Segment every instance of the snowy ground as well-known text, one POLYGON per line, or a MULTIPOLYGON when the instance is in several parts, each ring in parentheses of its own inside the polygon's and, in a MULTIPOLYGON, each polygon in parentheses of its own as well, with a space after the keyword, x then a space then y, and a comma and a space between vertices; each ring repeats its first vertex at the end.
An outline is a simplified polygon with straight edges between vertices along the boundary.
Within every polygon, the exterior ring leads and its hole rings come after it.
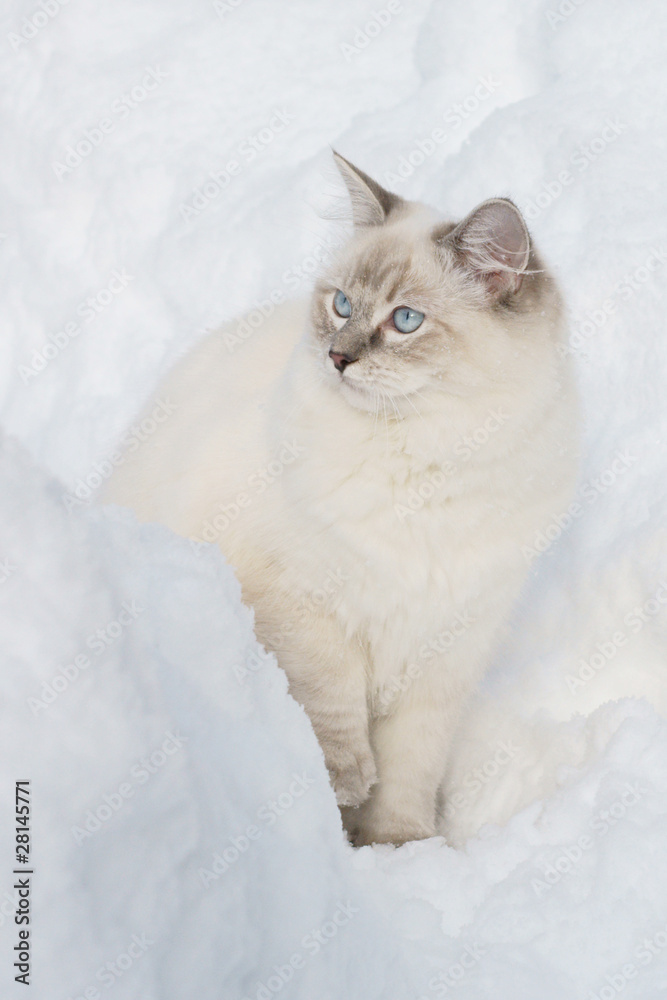
POLYGON ((434 1000, 579 1000, 664 997, 667 987, 667 661, 667 410, 665 114, 667 12, 659 5, 596 0, 471 1, 234 0, 195 4, 181 0, 94 3, 12 0, 2 16, 3 75, 0 246, 3 292, 1 351, 0 633, 3 652, 0 745, 0 995, 125 1000, 434 1000), (331 163, 329 144, 405 196, 427 200, 456 217, 490 195, 509 194, 523 207, 540 248, 558 271, 572 310, 572 338, 586 415, 586 451, 577 506, 543 547, 512 628, 458 740, 443 838, 404 847, 353 850, 346 845, 319 749, 303 711, 287 695, 284 676, 257 646, 234 576, 220 555, 93 502, 119 438, 163 372, 208 326, 307 289, 316 263, 344 233, 342 186, 331 163), (32 993, 14 982, 14 781, 33 779, 32 993))

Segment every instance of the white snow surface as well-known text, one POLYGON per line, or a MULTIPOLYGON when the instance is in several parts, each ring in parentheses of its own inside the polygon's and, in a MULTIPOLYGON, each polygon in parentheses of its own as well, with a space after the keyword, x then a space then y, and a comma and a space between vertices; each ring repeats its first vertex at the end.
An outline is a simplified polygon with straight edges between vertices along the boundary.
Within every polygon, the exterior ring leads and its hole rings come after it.
POLYGON ((597 0, 483 2, 304 0, 32 2, 6 4, 2 19, 1 273, 0 642, 3 654, 0 744, 0 995, 53 1000, 272 1000, 433 1000, 578 1000, 663 997, 667 990, 667 741, 666 334, 664 318, 667 251, 665 7, 597 0), (346 233, 344 190, 331 161, 331 145, 392 188, 458 218, 487 196, 510 195, 524 208, 537 243, 559 276, 567 298, 586 423, 579 506, 535 562, 515 618, 457 739, 444 836, 398 849, 347 846, 316 738, 272 657, 262 656, 234 574, 221 555, 93 501, 120 437, 166 370, 206 329, 270 299, 308 292, 315 260, 346 233), (32 987, 14 982, 14 781, 32 778, 32 987))

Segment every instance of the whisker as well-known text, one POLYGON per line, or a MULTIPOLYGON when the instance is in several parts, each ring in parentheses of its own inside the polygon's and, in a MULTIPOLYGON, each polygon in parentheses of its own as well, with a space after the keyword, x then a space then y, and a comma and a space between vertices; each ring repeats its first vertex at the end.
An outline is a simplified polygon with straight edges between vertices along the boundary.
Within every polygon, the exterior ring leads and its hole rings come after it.
POLYGON ((372 440, 374 442, 377 434, 379 417, 379 410, 380 394, 378 390, 373 386, 373 395, 375 412, 374 415, 374 428, 372 440))
POLYGON ((395 400, 393 396, 389 395, 388 397, 394 411, 395 418, 397 423, 402 422, 403 418, 399 410, 395 400))

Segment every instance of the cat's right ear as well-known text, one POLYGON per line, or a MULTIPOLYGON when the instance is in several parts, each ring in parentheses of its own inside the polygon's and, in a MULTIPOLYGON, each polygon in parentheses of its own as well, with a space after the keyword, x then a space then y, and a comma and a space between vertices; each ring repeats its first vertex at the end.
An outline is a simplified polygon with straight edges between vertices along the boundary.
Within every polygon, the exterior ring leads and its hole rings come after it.
POLYGON ((531 245, 530 235, 520 211, 511 200, 504 198, 495 198, 486 201, 480 205, 456 227, 447 226, 444 231, 435 233, 434 237, 437 244, 452 251, 456 262, 467 270, 485 287, 491 298, 497 300, 518 291, 530 259, 531 245))
POLYGON ((354 224, 356 228, 361 228, 383 225, 390 214, 404 204, 403 200, 398 196, 387 191, 370 177, 335 151, 333 151, 335 161, 347 187, 351 201, 354 224))

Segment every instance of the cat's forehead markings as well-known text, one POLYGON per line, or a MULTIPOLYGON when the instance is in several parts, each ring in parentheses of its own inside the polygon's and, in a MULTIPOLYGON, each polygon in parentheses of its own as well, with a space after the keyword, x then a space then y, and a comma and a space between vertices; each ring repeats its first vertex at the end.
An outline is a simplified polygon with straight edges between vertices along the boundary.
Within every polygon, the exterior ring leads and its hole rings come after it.
POLYGON ((357 244, 356 251, 353 255, 351 270, 355 278, 366 283, 374 281, 381 270, 396 257, 399 246, 394 234, 373 231, 365 234, 361 241, 357 244))
POLYGON ((353 276, 355 282, 359 285, 372 291, 376 295, 385 290, 388 284, 392 291, 387 294, 387 302, 394 295, 407 276, 409 269, 409 263, 395 245, 391 249, 386 246, 379 247, 359 261, 353 276))
POLYGON ((381 247, 373 246, 362 255, 355 263, 352 274, 352 278, 355 283, 362 286, 373 288, 377 288, 378 283, 381 279, 381 275, 384 270, 382 266, 386 261, 386 254, 381 247))
POLYGON ((394 282, 386 295, 386 299, 387 303, 392 302, 396 297, 400 289, 404 286, 408 271, 408 266, 405 264, 396 277, 394 282))
POLYGON ((395 274, 396 266, 390 262, 382 268, 378 269, 373 276, 372 283, 373 290, 381 290, 389 280, 395 274))

